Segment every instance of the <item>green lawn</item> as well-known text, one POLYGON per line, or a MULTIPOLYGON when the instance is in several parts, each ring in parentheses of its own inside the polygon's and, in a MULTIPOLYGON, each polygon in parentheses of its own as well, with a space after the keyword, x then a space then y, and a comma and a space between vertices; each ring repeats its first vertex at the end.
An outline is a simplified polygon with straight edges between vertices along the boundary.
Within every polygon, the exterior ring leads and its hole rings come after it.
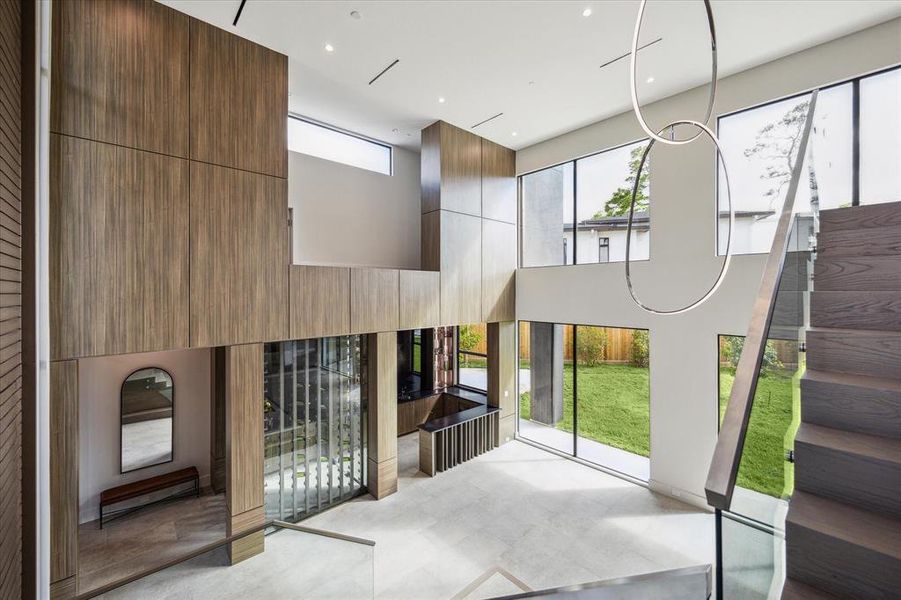
MULTIPOLYGON (((785 374, 772 373, 759 379, 738 475, 737 484, 742 487, 758 491, 776 497, 781 497, 789 492, 786 488, 787 478, 791 484, 790 475, 791 464, 785 460, 786 444, 786 434, 792 421, 793 385, 792 378, 785 374)), ((720 419, 724 414, 734 379, 734 369, 723 367, 720 371, 720 419)))
MULTIPOLYGON (((579 435, 643 456, 649 456, 649 369, 622 365, 600 365, 592 367, 579 366, 579 435)), ((784 458, 786 444, 785 437, 792 420, 793 384, 790 376, 783 374, 771 374, 760 378, 738 477, 738 485, 780 498, 791 484, 791 466, 784 458)), ((572 365, 564 365, 564 419, 557 424, 557 429, 572 432, 573 397, 572 388, 572 365)), ((720 397, 721 417, 725 408, 734 378, 734 369, 722 368, 720 372, 720 397)), ((520 396, 520 418, 530 419, 529 393, 520 396)), ((524 361, 521 366, 528 369, 528 363, 524 361)))

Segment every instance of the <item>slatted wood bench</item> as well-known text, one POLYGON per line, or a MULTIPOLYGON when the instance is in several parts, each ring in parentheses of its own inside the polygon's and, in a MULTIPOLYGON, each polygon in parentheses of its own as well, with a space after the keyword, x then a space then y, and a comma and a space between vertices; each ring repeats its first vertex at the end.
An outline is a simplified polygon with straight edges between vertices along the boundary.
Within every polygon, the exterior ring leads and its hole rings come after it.
POLYGON ((99 506, 100 528, 102 529, 105 515, 108 521, 151 505, 192 495, 199 496, 200 488, 198 470, 193 466, 165 474, 133 482, 105 490, 101 493, 99 506), (191 489, 179 491, 168 496, 104 514, 104 508, 126 501, 169 489, 188 483, 194 483, 191 489))

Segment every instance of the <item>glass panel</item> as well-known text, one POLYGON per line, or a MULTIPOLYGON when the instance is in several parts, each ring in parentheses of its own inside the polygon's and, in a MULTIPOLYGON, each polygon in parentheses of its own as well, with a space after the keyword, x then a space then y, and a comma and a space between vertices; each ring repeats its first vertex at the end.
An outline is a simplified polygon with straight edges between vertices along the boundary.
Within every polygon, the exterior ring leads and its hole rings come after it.
POLYGON ((539 171, 522 177, 522 267, 528 267, 573 264, 573 245, 574 163, 571 162, 539 171))
MULTIPOLYGON (((732 240, 732 249, 735 254, 769 252, 789 181, 795 153, 805 122, 810 94, 806 94, 719 118, 719 134, 728 171, 736 217, 732 240)), ((852 87, 851 83, 824 90, 819 93, 808 154, 805 158, 802 184, 798 188, 794 209, 795 214, 810 216, 816 207, 823 209, 850 206, 852 197, 852 87)), ((723 169, 721 164, 718 178, 719 226, 719 253, 724 254, 728 229, 728 196, 725 189, 723 169)))
POLYGON ((487 326, 483 324, 469 324, 459 326, 458 331, 458 384, 480 390, 487 391, 488 376, 487 371, 487 326))
POLYGON ((364 370, 361 335, 267 344, 265 354, 265 495, 266 514, 270 519, 295 520, 363 492, 365 479, 365 399, 359 375, 364 370))
MULTIPOLYGON (((374 597, 374 546, 363 544, 274 525, 267 529, 264 552, 246 559, 236 566, 231 566, 228 555, 228 544, 223 544, 203 554, 147 576, 104 594, 104 598, 273 598, 362 599, 374 597)), ((264 531, 254 531, 246 536, 262 536, 264 531)))
POLYGON ((573 381, 572 358, 573 326, 534 322, 520 322, 519 432, 522 437, 566 453, 572 454, 574 450, 573 433, 573 381))
MULTIPOLYGON (((648 142, 642 141, 602 152, 576 161, 577 185, 577 217, 578 223, 577 264, 617 261, 624 261, 627 225, 632 189, 642 154, 648 142), (607 240, 606 248, 601 240, 607 240)), ((633 234, 630 256, 630 260, 645 260, 649 259, 650 199, 650 165, 648 160, 643 170, 633 223, 633 234)))
POLYGON ((649 342, 647 330, 577 326, 576 331, 577 362, 576 367, 577 423, 578 428, 577 455, 581 458, 645 481, 649 480, 650 427, 649 408, 649 342))
POLYGON ((901 68, 895 70, 865 78, 860 81, 860 204, 870 204, 898 201, 901 197, 901 68))
POLYGON ((388 175, 392 174, 392 152, 391 147, 293 117, 288 117, 288 150, 388 175))
POLYGON ((784 577, 782 572, 784 540, 782 534, 775 533, 771 529, 726 513, 717 513, 717 520, 721 530, 722 555, 720 560, 723 582, 723 598, 730 600, 762 600, 779 597, 784 577))

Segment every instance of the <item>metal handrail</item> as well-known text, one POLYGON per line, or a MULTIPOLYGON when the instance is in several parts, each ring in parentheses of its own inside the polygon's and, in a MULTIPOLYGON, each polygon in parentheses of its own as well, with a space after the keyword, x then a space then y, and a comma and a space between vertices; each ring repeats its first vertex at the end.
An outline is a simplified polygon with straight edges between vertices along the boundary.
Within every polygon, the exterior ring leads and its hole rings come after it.
POLYGON ((736 371, 733 385, 709 469, 705 489, 708 505, 727 511, 730 507, 757 385, 780 280, 789 243, 793 209, 814 118, 818 90, 812 90, 805 124, 792 170, 790 181, 769 255, 767 259, 758 293, 754 304, 747 334, 736 371))
POLYGON ((97 597, 156 573, 166 570, 240 540, 248 536, 273 528, 286 529, 363 545, 374 547, 377 542, 370 540, 319 529, 312 528, 276 520, 270 520, 221 539, 196 548, 182 555, 94 589, 77 595, 75 600, 86 600, 97 597))

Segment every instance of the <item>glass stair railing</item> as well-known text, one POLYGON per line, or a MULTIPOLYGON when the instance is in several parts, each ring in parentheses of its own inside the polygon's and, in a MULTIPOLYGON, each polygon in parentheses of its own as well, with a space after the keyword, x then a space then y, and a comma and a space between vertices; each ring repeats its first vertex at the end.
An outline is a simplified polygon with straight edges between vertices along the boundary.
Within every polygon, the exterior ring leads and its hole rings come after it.
POLYGON ((375 542, 367 540, 279 521, 272 521, 197 549, 179 558, 105 586, 77 596, 77 600, 84 600, 101 596, 105 599, 179 600, 189 598, 233 598, 237 599, 274 598, 308 598, 344 600, 374 598, 374 558, 375 542), (229 558, 229 550, 260 543, 264 543, 264 551, 231 565, 229 558))
POLYGON ((794 485, 792 457, 793 442, 800 420, 800 380, 805 368, 804 352, 805 334, 809 321, 809 306, 818 215, 817 199, 812 198, 810 213, 794 214, 795 200, 810 147, 818 92, 814 90, 810 97, 805 124, 797 143, 791 175, 772 244, 754 304, 749 327, 743 343, 705 487, 708 504, 715 509, 716 539, 715 592, 719 600, 779 598, 784 580, 784 522, 794 485), (785 398, 790 398, 791 411, 786 410, 785 398), (784 402, 772 402, 777 395, 784 402))

